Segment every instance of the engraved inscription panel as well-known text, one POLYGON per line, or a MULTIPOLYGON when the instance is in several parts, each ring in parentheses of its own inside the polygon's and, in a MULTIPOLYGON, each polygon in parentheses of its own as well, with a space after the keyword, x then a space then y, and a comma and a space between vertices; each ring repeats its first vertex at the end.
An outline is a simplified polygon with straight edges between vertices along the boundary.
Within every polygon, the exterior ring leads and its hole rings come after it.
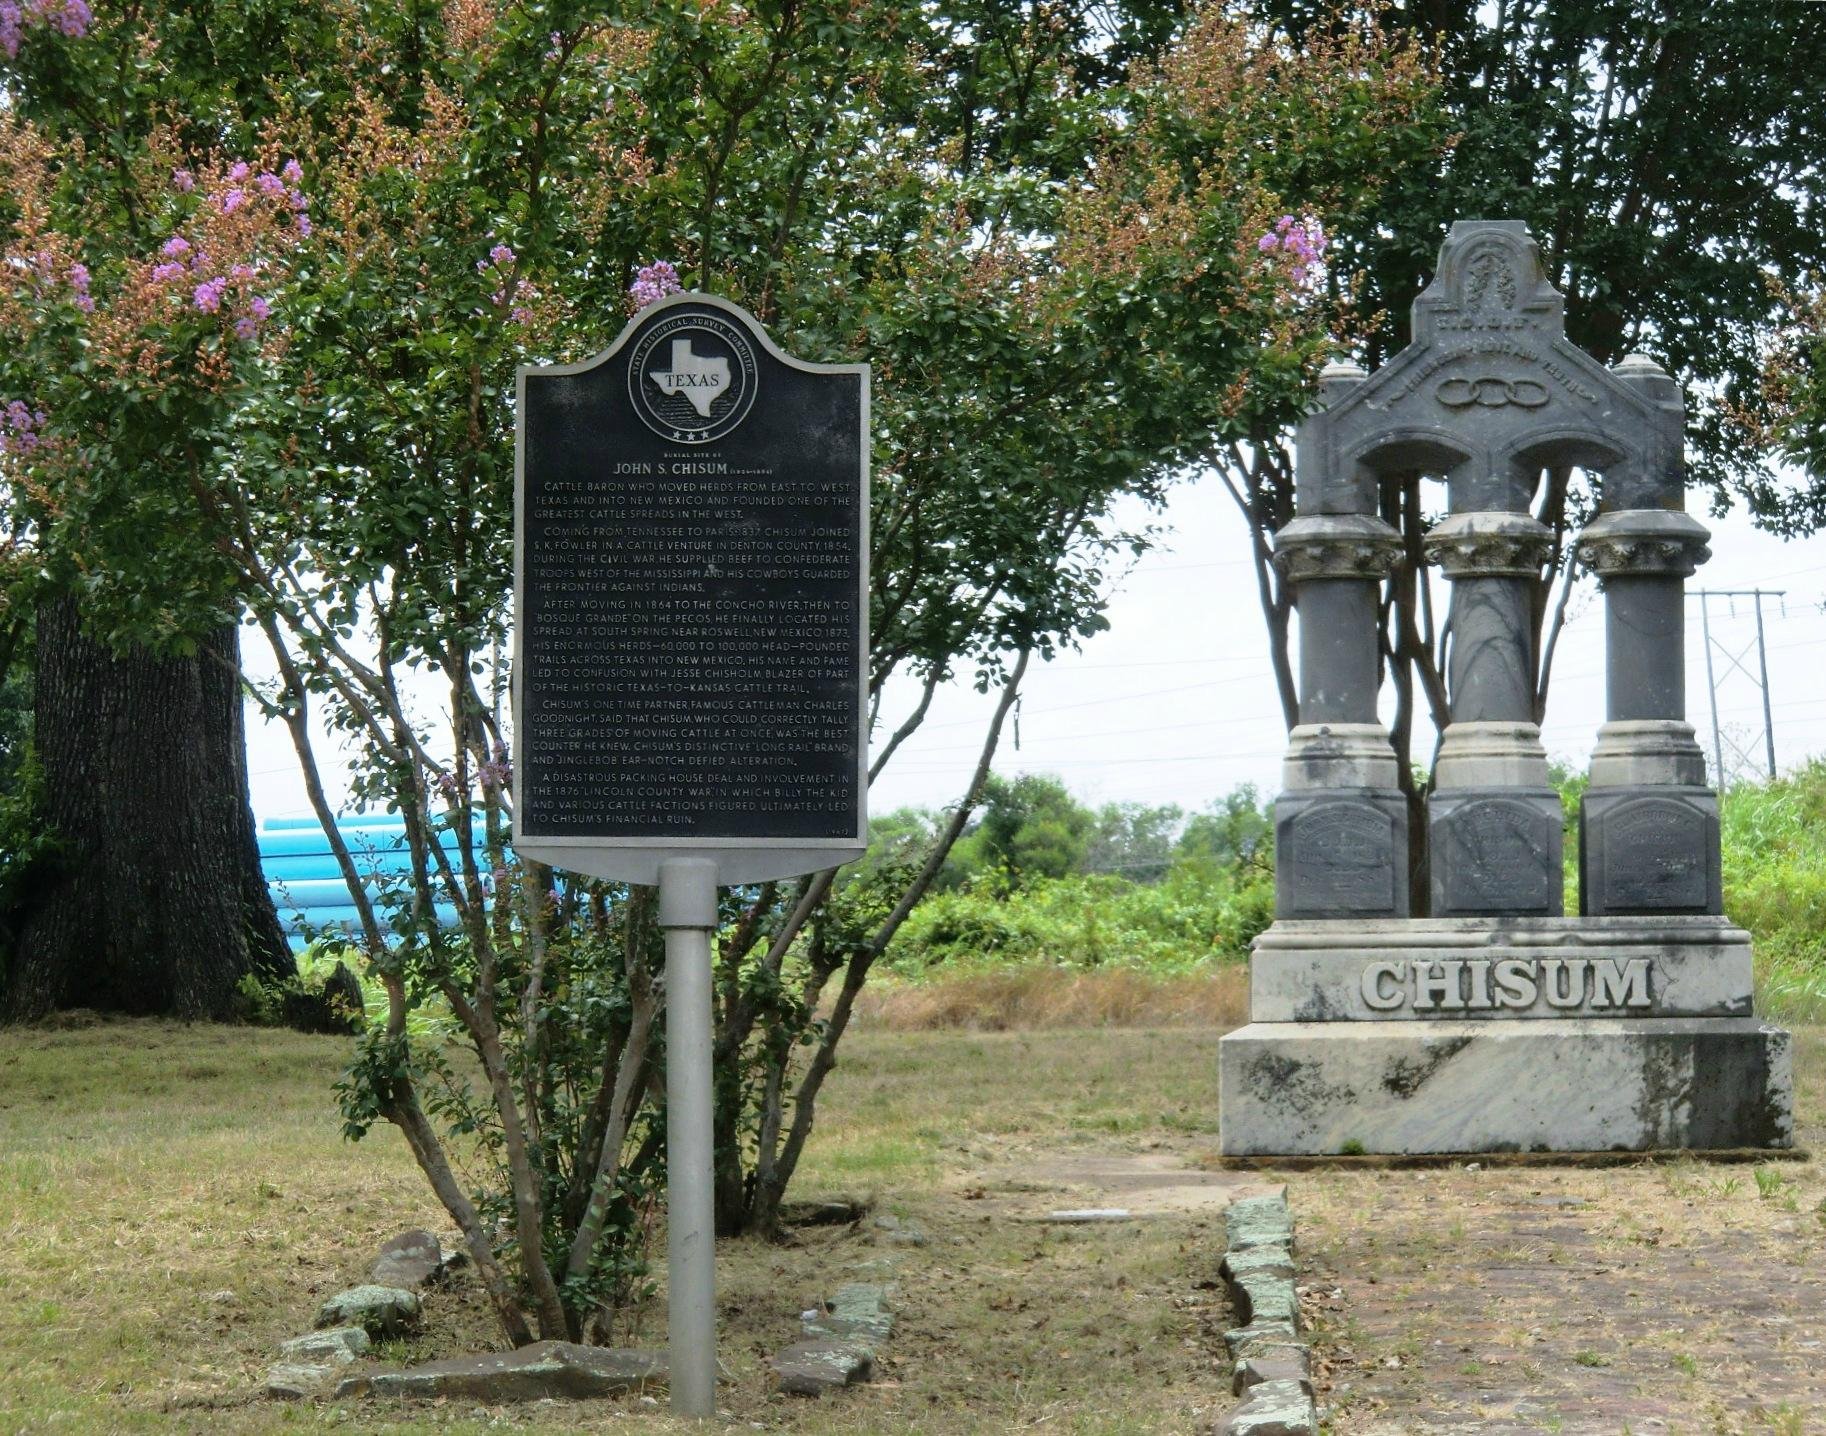
POLYGON ((1611 906, 1667 911, 1700 911, 1707 905, 1707 817, 1691 807, 1675 800, 1647 797, 1622 804, 1605 816, 1602 832, 1606 902, 1611 906))
POLYGON ((1370 961, 1361 968, 1358 984, 1362 1002, 1371 1013, 1393 1013, 1407 1009, 1429 1018, 1502 1013, 1645 1015, 1653 1009, 1658 985, 1652 957, 1532 957, 1498 958, 1420 958, 1370 961))
POLYGON ((1543 860, 1548 849, 1542 813, 1526 804, 1499 799, 1483 799, 1457 806, 1435 830, 1443 845, 1438 857, 1447 885, 1450 911, 1492 912, 1536 912, 1546 907, 1551 896, 1550 884, 1561 881, 1560 871, 1543 860))
POLYGON ((518 828, 528 838, 855 838, 862 823, 862 572, 866 526, 861 374, 808 373, 778 360, 738 318, 709 306, 667 305, 608 360, 575 374, 527 372, 523 389, 518 672, 518 828))
POLYGON ((1320 804, 1299 813, 1290 823, 1292 879, 1305 907, 1373 912, 1385 912, 1393 901, 1394 861, 1393 818, 1373 805, 1341 801, 1320 804))

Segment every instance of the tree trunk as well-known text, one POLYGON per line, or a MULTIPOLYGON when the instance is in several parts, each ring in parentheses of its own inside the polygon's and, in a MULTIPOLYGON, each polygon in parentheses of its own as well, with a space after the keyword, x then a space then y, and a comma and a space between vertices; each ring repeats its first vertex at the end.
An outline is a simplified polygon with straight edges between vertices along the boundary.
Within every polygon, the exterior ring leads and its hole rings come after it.
POLYGON ((25 1020, 73 1007, 191 1019, 228 1017, 242 976, 284 977, 296 971, 261 872, 247 785, 237 627, 229 624, 205 637, 195 658, 157 658, 137 648, 121 656, 82 633, 75 600, 63 597, 43 602, 38 612, 34 728, 44 782, 44 822, 61 847, 17 916, 17 940, 0 987, 0 1019, 25 1020))

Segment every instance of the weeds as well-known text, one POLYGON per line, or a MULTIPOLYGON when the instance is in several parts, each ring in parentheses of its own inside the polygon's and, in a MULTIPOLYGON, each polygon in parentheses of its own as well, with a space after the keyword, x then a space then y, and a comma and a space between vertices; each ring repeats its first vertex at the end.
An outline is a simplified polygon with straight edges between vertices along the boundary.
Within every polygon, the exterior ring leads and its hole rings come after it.
POLYGON ((1773 1167, 1755 1167, 1753 1173, 1759 1196, 1762 1200, 1769 1200, 1779 1195, 1790 1183, 1790 1179, 1773 1167))

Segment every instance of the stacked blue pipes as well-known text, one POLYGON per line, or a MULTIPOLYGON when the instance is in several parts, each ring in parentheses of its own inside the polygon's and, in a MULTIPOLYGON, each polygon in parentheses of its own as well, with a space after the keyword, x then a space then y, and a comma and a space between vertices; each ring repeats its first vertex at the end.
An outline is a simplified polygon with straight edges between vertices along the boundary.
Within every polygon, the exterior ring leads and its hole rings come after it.
MULTIPOLYGON (((360 932, 357 911, 323 828, 315 818, 268 818, 260 826, 258 842, 263 871, 282 925, 294 950, 303 950, 312 936, 340 931, 357 938, 360 932)), ((360 873, 363 886, 383 926, 410 879, 411 859, 403 822, 397 815, 373 814, 339 818, 336 825, 360 873)), ((455 907, 440 902, 435 909, 441 926, 456 926, 455 907)), ((439 836, 454 868, 460 868, 454 834, 446 832, 439 836)), ((482 826, 478 820, 475 837, 480 851, 482 826)))

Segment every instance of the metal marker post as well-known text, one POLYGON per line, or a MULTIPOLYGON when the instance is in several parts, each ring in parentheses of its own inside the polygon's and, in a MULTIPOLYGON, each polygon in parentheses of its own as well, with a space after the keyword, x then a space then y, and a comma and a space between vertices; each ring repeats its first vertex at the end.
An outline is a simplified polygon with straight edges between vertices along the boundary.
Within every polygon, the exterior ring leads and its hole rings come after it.
POLYGON ((659 923, 664 931, 666 958, 669 1335, 669 1380, 672 1411, 681 1416, 706 1417, 714 1415, 717 1371, 714 1244, 711 942, 717 914, 717 864, 705 858, 665 860, 659 867, 659 923))

